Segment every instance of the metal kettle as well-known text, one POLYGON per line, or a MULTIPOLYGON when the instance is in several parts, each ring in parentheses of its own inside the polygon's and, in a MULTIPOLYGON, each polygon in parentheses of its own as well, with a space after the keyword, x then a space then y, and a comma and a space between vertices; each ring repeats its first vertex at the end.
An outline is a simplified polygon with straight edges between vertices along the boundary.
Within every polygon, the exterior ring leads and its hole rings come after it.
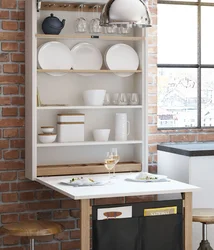
POLYGON ((56 35, 60 34, 61 30, 64 28, 65 24, 65 20, 64 18, 61 22, 59 19, 60 18, 55 17, 54 14, 50 14, 50 16, 44 19, 43 23, 42 24, 42 29, 45 34, 56 34, 56 35))

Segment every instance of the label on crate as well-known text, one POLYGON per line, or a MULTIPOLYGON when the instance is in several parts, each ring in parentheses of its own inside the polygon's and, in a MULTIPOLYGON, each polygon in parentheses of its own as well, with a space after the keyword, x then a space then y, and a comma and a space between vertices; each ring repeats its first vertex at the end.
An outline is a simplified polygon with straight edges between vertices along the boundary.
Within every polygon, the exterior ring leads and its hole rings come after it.
POLYGON ((123 207, 117 207, 105 208, 101 208, 97 210, 97 220, 117 219, 127 218, 131 218, 132 216, 132 206, 125 206, 123 207))
POLYGON ((172 206, 174 207, 168 207, 154 208, 144 209, 144 216, 157 216, 164 215, 177 214, 177 206, 172 206))

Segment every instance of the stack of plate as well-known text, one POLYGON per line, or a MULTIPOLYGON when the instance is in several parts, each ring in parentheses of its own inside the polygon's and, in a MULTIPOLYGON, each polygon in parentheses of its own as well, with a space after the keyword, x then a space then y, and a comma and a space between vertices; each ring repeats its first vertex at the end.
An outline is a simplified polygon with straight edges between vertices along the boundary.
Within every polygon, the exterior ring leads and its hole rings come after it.
MULTIPOLYGON (((136 52, 131 46, 124 44, 117 44, 112 46, 106 51, 105 56, 105 63, 107 67, 111 70, 137 70, 139 66, 139 58, 136 52)), ((124 73, 117 73, 119 72, 115 73, 115 74, 121 77, 127 77, 132 75, 134 73, 130 72, 124 73)))
MULTIPOLYGON (((70 51, 68 47, 62 43, 55 41, 51 41, 53 42, 48 42, 44 44, 38 48, 38 63, 40 68, 47 70, 54 70, 52 69, 61 70, 59 69, 66 70, 70 70, 73 66, 73 59, 71 55, 70 51)), ((47 74, 49 74, 55 76, 61 76, 65 74, 66 73, 52 72, 51 72, 47 74)))

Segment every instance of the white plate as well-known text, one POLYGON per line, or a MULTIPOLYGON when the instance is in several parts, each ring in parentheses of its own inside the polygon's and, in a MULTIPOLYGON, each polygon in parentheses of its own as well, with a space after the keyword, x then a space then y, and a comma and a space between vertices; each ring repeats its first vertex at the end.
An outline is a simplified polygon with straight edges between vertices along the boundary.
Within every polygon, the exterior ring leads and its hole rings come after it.
MULTIPOLYGON (((73 68, 75 70, 100 70, 102 66, 103 62, 103 58, 101 53, 99 49, 98 49, 93 45, 89 43, 80 43, 76 45, 71 49, 71 54, 74 61, 73 68)), ((93 75, 92 73, 77 73, 84 76, 88 76, 93 75)))
POLYGON ((78 187, 85 186, 99 186, 107 184, 110 181, 106 180, 96 180, 92 178, 86 177, 72 177, 69 179, 67 179, 60 182, 62 184, 72 186, 78 187), (70 180, 74 179, 73 180, 73 181, 70 180))
MULTIPOLYGON (((43 69, 63 69, 68 70, 72 68, 73 64, 73 60, 70 51, 68 47, 62 43, 55 41, 51 41, 53 42, 48 42, 44 44, 38 48, 38 60, 39 66, 43 69)), ((47 74, 49 74, 55 76, 61 76, 67 73, 63 73, 51 72, 47 74)))
MULTIPOLYGON (((131 46, 124 44, 117 44, 112 46, 107 50, 107 51, 105 55, 105 61, 107 65, 110 70, 137 70, 139 66, 139 58, 136 52, 131 46)), ((123 77, 127 77, 132 75, 134 73, 128 72, 130 73, 114 73, 117 75, 123 77)))
POLYGON ((151 174, 152 173, 143 172, 139 174, 136 177, 132 178, 127 178, 126 180, 130 181, 141 182, 157 182, 168 181, 167 176, 163 175, 151 174))

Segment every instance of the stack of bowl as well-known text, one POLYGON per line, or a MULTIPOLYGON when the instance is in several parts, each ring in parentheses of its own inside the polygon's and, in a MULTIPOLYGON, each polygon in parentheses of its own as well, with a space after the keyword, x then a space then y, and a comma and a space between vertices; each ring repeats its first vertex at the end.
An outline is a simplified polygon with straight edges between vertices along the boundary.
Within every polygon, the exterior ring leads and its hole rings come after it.
POLYGON ((54 129, 54 127, 50 126, 45 126, 41 127, 41 129, 43 133, 38 135, 38 137, 41 143, 51 143, 55 141, 56 139, 57 134, 55 134, 53 133, 54 129))

